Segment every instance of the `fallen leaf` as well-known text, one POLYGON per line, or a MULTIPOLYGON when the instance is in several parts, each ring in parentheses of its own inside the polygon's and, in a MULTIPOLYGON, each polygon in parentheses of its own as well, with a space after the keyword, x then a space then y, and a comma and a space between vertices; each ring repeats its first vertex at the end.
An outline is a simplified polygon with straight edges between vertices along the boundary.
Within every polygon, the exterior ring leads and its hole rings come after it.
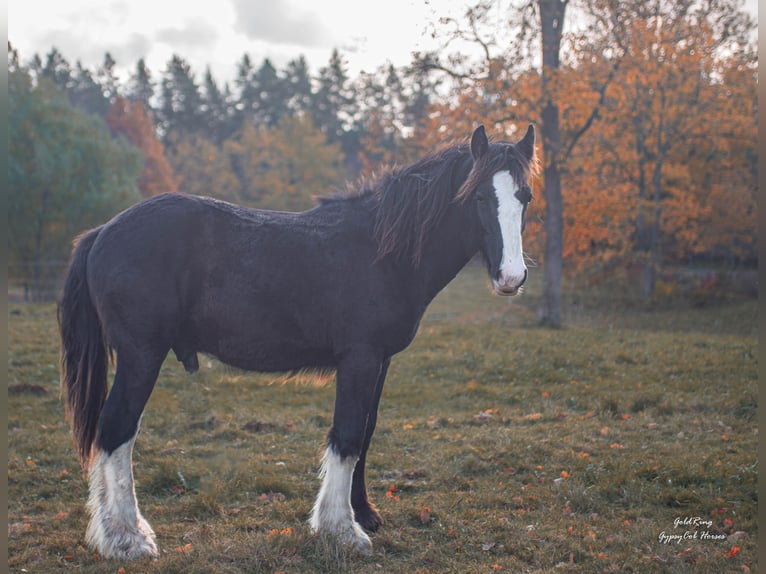
POLYGON ((426 506, 421 509, 421 510, 419 514, 419 519, 422 525, 428 524, 431 518, 431 511, 430 507, 426 506))
POLYGON ((270 504, 276 502, 280 502, 285 500, 285 495, 279 492, 270 491, 267 493, 262 493, 258 498, 259 502, 263 504, 270 504))

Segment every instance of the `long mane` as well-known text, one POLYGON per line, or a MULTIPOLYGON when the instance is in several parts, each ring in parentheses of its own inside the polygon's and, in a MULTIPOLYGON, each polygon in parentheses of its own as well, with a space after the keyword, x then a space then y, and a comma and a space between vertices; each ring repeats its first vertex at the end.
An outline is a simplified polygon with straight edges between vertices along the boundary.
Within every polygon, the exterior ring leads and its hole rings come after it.
POLYGON ((440 222, 450 204, 456 201, 465 201, 489 174, 502 169, 509 169, 516 181, 525 181, 534 168, 511 143, 492 143, 488 152, 474 165, 468 145, 459 144, 446 147, 404 167, 394 167, 369 180, 363 180, 337 194, 319 198, 320 204, 338 201, 359 199, 370 203, 374 216, 374 233, 378 247, 378 259, 391 255, 396 258, 403 259, 408 258, 415 267, 420 263, 424 245, 431 232, 440 222))
POLYGON ((360 181, 356 186, 350 187, 344 192, 332 196, 319 198, 320 203, 357 198, 370 203, 374 217, 374 234, 377 242, 379 259, 389 255, 399 258, 409 258, 415 266, 420 262, 424 244, 429 234, 441 219, 471 170, 472 162, 468 146, 463 143, 438 150, 407 166, 390 168, 372 179, 360 181))

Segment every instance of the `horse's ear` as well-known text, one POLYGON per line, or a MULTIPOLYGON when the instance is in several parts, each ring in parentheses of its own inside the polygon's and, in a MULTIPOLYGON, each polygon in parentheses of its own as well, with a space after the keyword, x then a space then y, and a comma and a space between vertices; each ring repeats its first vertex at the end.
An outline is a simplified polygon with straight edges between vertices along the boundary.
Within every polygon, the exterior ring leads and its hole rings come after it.
POLYGON ((533 160, 535 149, 535 132, 533 124, 529 124, 527 131, 523 138, 517 144, 518 148, 529 161, 533 160))
POLYGON ((475 129, 471 138, 470 148, 472 156, 475 162, 488 151, 489 143, 485 131, 484 126, 481 125, 475 129))

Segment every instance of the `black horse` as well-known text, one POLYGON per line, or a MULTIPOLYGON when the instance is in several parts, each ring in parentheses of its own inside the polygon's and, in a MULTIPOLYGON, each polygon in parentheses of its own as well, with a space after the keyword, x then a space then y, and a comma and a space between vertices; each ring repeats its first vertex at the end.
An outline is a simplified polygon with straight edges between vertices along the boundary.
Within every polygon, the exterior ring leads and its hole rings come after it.
POLYGON ((312 210, 296 213, 251 210, 216 200, 177 193, 157 196, 131 207, 103 225, 81 235, 74 248, 58 310, 61 345, 62 386, 78 453, 89 480, 87 542, 104 556, 126 558, 158 555, 154 532, 138 510, 131 465, 132 452, 144 408, 170 349, 190 373, 198 369, 197 354, 202 351, 240 369, 275 372, 308 369, 337 370, 334 415, 321 468, 321 487, 309 521, 314 531, 331 533, 361 552, 370 553, 372 546, 366 531, 377 531, 382 519, 367 497, 364 476, 365 458, 376 423, 378 404, 391 357, 411 344, 427 305, 478 251, 483 255, 496 293, 515 296, 527 277, 521 241, 525 210, 532 196, 527 182, 535 165, 533 126, 518 143, 489 143, 483 127, 476 128, 469 145, 454 145, 401 169, 392 170, 355 191, 321 199, 312 210), (108 361, 116 353, 116 372, 107 396, 108 361))

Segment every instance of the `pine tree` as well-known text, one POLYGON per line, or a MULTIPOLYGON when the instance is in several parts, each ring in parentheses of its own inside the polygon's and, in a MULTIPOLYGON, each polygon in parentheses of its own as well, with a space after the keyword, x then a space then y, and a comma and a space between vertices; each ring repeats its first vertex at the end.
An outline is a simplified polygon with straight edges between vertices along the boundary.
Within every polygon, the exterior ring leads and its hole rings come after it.
POLYGON ((355 101, 352 93, 349 89, 348 80, 345 64, 338 51, 334 50, 327 66, 320 69, 318 80, 318 88, 313 98, 312 117, 314 125, 325 134, 329 142, 337 142, 342 140, 345 130, 349 125, 355 114, 355 101))
POLYGON ((287 99, 286 103, 288 112, 294 115, 304 115, 310 113, 312 106, 313 94, 311 80, 307 63, 304 57, 300 57, 289 62, 284 73, 284 82, 286 87, 287 99))
POLYGON ((202 111, 202 98, 189 63, 178 55, 173 55, 167 66, 161 81, 161 103, 158 111, 160 130, 164 137, 173 132, 188 133, 201 133, 205 128, 202 111))
POLYGON ((109 107, 109 100, 104 94, 102 87, 93 77, 90 71, 86 67, 85 69, 78 60, 69 90, 69 97, 73 106, 86 112, 101 117, 105 117, 109 107))
POLYGON ((207 68, 204 80, 202 98, 202 112, 208 138, 219 145, 237 129, 234 123, 234 108, 231 101, 231 96, 227 85, 222 92, 212 75, 211 68, 207 68))
POLYGON ((151 73, 142 57, 137 63, 135 70, 131 75, 126 91, 126 95, 130 100, 142 103, 147 112, 152 111, 152 101, 155 91, 155 84, 152 79, 151 73))

